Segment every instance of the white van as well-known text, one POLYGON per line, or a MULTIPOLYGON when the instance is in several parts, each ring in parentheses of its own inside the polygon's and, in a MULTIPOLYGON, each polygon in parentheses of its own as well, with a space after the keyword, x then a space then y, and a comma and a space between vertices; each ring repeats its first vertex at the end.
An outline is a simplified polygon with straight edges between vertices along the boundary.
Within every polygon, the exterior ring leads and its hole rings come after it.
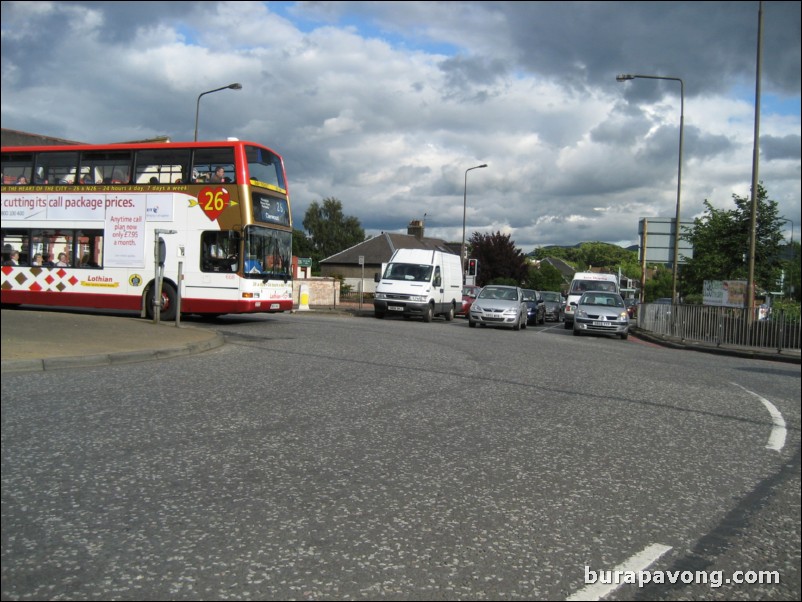
POLYGON ((424 322, 430 322, 435 315, 443 315, 447 321, 452 321, 462 302, 462 270, 459 256, 439 251, 415 249, 397 249, 381 274, 375 274, 374 316, 383 319, 386 315, 421 316, 424 322))
POLYGON ((566 329, 573 329, 574 315, 578 301, 584 292, 589 291, 602 291, 620 293, 619 289, 618 276, 611 274, 588 272, 576 272, 568 292, 564 313, 564 325, 566 329))

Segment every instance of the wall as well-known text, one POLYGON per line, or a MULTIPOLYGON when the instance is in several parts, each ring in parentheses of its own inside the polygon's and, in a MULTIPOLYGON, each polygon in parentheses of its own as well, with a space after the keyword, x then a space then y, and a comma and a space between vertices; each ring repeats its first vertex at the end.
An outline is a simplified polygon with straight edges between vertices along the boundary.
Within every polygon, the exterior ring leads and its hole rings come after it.
POLYGON ((340 304, 340 282, 336 279, 324 277, 314 277, 303 279, 293 279, 293 295, 294 307, 298 307, 300 300, 300 287, 303 285, 308 287, 309 301, 309 306, 316 306, 335 307, 340 304))

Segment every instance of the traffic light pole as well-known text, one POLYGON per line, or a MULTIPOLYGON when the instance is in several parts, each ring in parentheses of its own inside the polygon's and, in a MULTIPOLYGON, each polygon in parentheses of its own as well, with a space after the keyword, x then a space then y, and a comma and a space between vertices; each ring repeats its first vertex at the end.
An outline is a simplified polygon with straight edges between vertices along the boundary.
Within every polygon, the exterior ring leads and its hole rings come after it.
POLYGON ((467 273, 465 279, 465 285, 474 285, 476 284, 475 280, 478 272, 478 260, 472 258, 468 260, 468 266, 467 273))

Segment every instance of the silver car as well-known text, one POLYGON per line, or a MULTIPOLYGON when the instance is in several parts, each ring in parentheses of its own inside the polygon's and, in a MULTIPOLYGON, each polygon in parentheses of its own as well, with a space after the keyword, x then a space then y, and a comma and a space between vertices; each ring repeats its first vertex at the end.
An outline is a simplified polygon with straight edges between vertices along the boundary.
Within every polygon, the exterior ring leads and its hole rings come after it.
POLYGON ((575 336, 588 333, 598 333, 618 336, 627 340, 629 328, 629 318, 627 309, 621 296, 616 293, 600 291, 585 292, 577 303, 574 317, 573 332, 575 336))
POLYGON ((495 285, 488 285, 483 288, 471 306, 468 317, 470 327, 474 327, 478 324, 484 325, 509 327, 515 330, 525 329, 527 325, 527 307, 521 288, 513 286, 495 285))

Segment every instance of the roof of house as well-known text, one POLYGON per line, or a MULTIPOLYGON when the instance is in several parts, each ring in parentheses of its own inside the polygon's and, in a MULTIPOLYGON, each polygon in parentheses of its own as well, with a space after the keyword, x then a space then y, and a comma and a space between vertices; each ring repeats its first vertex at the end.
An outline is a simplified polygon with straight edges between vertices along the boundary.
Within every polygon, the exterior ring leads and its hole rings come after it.
POLYGON ((364 257, 364 264, 378 265, 388 261, 395 250, 402 248, 411 249, 438 250, 446 253, 455 254, 443 239, 427 238, 419 238, 414 235, 384 232, 336 254, 321 260, 320 264, 359 264, 359 258, 364 257))

